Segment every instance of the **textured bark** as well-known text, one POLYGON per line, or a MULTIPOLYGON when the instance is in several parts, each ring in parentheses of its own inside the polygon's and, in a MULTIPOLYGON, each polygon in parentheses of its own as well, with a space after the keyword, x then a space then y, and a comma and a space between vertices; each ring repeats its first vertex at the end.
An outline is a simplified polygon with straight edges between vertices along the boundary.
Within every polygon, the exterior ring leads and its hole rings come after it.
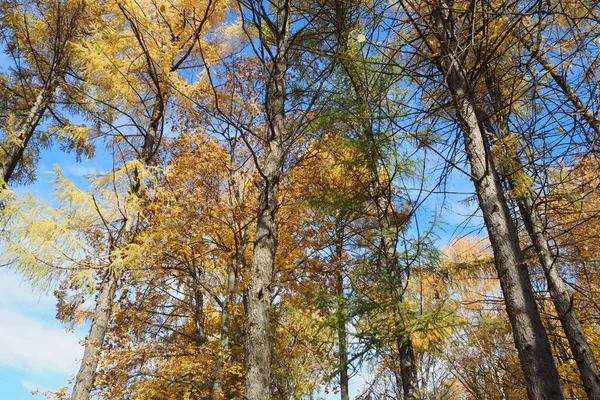
POLYGON ((558 373, 552 357, 550 346, 533 293, 526 265, 520 249, 516 228, 510 216, 509 210, 490 151, 489 146, 476 111, 465 70, 458 55, 458 44, 453 32, 450 7, 445 1, 439 1, 435 7, 433 15, 437 26, 437 32, 441 47, 441 53, 444 59, 439 65, 452 95, 455 110, 462 129, 466 152, 471 168, 472 177, 494 254, 494 262, 504 296, 506 308, 511 324, 514 338, 527 386, 529 398, 537 400, 564 399, 558 373))
POLYGON ((109 270, 105 278, 102 283, 97 299, 91 326, 90 332, 86 340, 84 354, 76 379, 71 399, 76 400, 89 399, 95 378, 101 351, 109 324, 113 301, 116 292, 118 279, 115 271, 109 270))
MULTIPOLYGON (((256 232, 253 257, 247 293, 247 312, 245 324, 245 364, 246 368, 245 385, 245 397, 249 400, 267 400, 271 398, 270 390, 271 368, 270 307, 272 277, 277 246, 278 224, 278 195, 283 157, 283 148, 286 90, 286 81, 290 18, 290 5, 288 0, 281 0, 275 5, 276 21, 274 36, 276 44, 271 48, 274 54, 265 97, 267 125, 265 154, 262 164, 259 168, 261 177, 259 203, 256 224, 256 232)), ((265 38, 265 47, 269 45, 265 38)))
POLYGON ((18 164, 21 160, 24 152, 36 129, 53 97, 56 90, 56 83, 47 84, 42 87, 21 126, 12 142, 3 146, 4 157, 0 162, 0 172, 4 185, 9 183, 18 164))
POLYGON ((517 200, 518 205, 526 228, 540 260, 548 285, 548 289, 563 329, 568 340, 571 351, 576 362, 583 382, 586 393, 589 399, 600 399, 600 376, 595 358, 586 338, 579 320, 572 305, 572 301, 565 283, 556 268, 556 258, 552 253, 546 237, 543 223, 536 209, 532 198, 528 196, 517 200))
POLYGON ((201 287, 199 285, 195 285, 193 289, 194 307, 195 320, 196 328, 196 342, 197 346, 202 346, 206 339, 204 327, 204 298, 201 287))
MULTIPOLYGON (((377 217, 381 232, 381 250, 384 257, 389 280, 395 317, 397 324, 395 338, 397 349, 397 359, 400 369, 400 375, 404 400, 413 400, 419 398, 417 368, 410 334, 407 334, 401 306, 403 299, 404 286, 402 276, 402 269, 398 259, 396 248, 399 228, 390 222, 390 216, 394 214, 391 198, 391 191, 390 184, 384 185, 380 183, 376 186, 380 194, 377 200, 377 217)), ((381 182, 379 177, 376 182, 381 182)))
MULTIPOLYGON (((586 338, 579 320, 573 307, 571 298, 565 282, 560 275, 556 267, 556 258, 550 247, 543 222, 536 208, 532 194, 516 198, 516 203, 545 275, 549 292, 563 329, 568 340, 570 348, 579 370, 587 396, 591 399, 600 399, 600 377, 596 361, 586 338)), ((498 89, 500 84, 490 76, 487 83, 494 102, 493 106, 496 114, 496 123, 500 125, 502 131, 509 132, 508 117, 503 111, 508 110, 507 102, 498 89)), ((524 166, 517 155, 507 155, 513 158, 510 162, 513 170, 524 170, 524 166)), ((515 188, 514 174, 508 173, 506 177, 511 188, 515 188)), ((490 127, 490 132, 494 131, 493 127, 490 127)))
MULTIPOLYGON (((221 353, 215 367, 214 374, 215 377, 212 385, 210 398, 213 400, 218 400, 222 398, 224 373, 223 368, 229 356, 231 348, 230 338, 229 334, 231 325, 231 302, 234 296, 238 273, 242 264, 243 256, 248 244, 247 231, 247 225, 242 229, 238 224, 238 228, 242 230, 241 238, 229 269, 227 279, 227 287, 222 306, 222 314, 220 339, 221 353)), ((235 188, 237 204, 242 203, 234 181, 230 178, 230 186, 235 188)))
POLYGON ((378 100, 369 96, 370 88, 357 71, 357 63, 355 59, 344 57, 348 47, 347 39, 350 29, 347 24, 346 5, 343 0, 336 0, 335 4, 336 22, 336 30, 340 44, 341 62, 343 67, 351 82, 351 86, 358 104, 363 107, 362 126, 362 133, 368 144, 366 151, 369 173, 371 195, 374 204, 380 237, 379 252, 384 261, 387 277, 389 281, 393 306, 394 318, 398 325, 395 327, 396 361, 399 370, 394 372, 398 386, 402 386, 403 395, 406 400, 419 399, 417 368, 411 339, 404 326, 402 305, 404 288, 402 276, 402 268, 398 260, 396 248, 398 240, 399 228, 396 221, 392 221, 390 217, 395 214, 392 198, 391 178, 386 168, 381 168, 379 142, 369 120, 369 104, 377 104, 378 100))
MULTIPOLYGON (((89 335, 86 341, 84 353, 72 392, 71 400, 89 400, 91 391, 93 387, 99 360, 106 333, 108 329, 120 271, 115 271, 109 268, 108 278, 102 282, 93 317, 89 335)), ((137 216, 131 215, 126 217, 115 243, 110 246, 110 253, 129 243, 135 238, 136 222, 137 216)), ((147 164, 151 161, 157 138, 157 124, 151 121, 149 128, 144 136, 144 140, 139 160, 147 164)), ((133 195, 141 196, 141 184, 137 169, 134 173, 131 189, 133 195)), ((157 108, 161 110, 160 118, 162 118, 163 100, 161 99, 155 103, 152 115, 154 122, 157 108)))
MULTIPOLYGON (((85 11, 85 2, 71 4, 72 8, 57 1, 52 18, 46 21, 55 33, 51 44, 51 57, 47 60, 49 68, 46 73, 38 77, 44 84, 41 88, 22 123, 11 142, 2 147, 2 159, 0 159, 0 176, 3 180, 2 185, 9 184, 16 168, 22 158, 25 151, 48 107, 52 103, 60 81, 64 78, 66 70, 70 62, 67 51, 69 44, 76 36, 85 11)), ((35 48, 31 47, 27 51, 35 52, 35 48)), ((35 54, 34 58, 38 58, 41 54, 35 54)), ((25 76, 20 79, 29 80, 25 76)), ((18 66, 17 71, 22 72, 18 66)), ((20 61, 15 63, 20 65, 20 61)))

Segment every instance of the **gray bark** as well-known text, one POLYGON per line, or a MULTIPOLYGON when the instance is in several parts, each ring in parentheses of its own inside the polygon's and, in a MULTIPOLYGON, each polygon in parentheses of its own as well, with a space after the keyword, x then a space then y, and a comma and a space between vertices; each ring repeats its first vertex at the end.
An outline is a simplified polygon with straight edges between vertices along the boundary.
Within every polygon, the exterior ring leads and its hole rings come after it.
POLYGON ((0 172, 4 185, 9 183, 18 164, 21 160, 24 152, 36 129, 53 97, 57 87, 56 82, 44 85, 36 97, 35 101, 24 120, 13 141, 3 146, 4 157, 0 162, 0 172))
POLYGON ((344 237, 344 222, 338 220, 336 243, 336 249, 335 253, 337 264, 335 273, 336 277, 337 314, 338 355, 338 363, 340 386, 340 396, 341 400, 349 400, 349 385, 348 362, 347 324, 346 305, 344 290, 343 255, 344 237))
POLYGON ((197 346, 202 346, 205 342, 204 317, 204 297, 201 288, 199 284, 194 284, 193 293, 193 299, 196 329, 196 342, 197 346))
POLYGON ((381 248, 384 258, 387 272, 390 282, 390 287, 396 323, 395 339, 397 348, 397 359, 400 369, 400 374, 394 374, 401 379, 402 391, 405 400, 414 400, 419 398, 418 378, 416 362, 410 334, 406 330, 402 308, 404 286, 402 276, 402 268, 399 262, 396 249, 399 227, 395 226, 389 218, 394 213, 391 198, 391 183, 383 185, 380 177, 376 174, 377 189, 380 194, 376 201, 376 210, 378 222, 381 230, 381 248))
MULTIPOLYGON (((383 258, 390 285, 394 313, 397 324, 395 335, 395 343, 397 347, 396 362, 400 371, 393 371, 399 387, 401 382, 404 398, 410 400, 419 398, 417 368, 411 339, 405 328, 402 313, 401 305, 403 301, 403 294, 402 269, 396 253, 396 247, 398 240, 398 227, 389 219, 393 212, 391 181, 386 169, 386 176, 382 177, 379 171, 380 163, 378 141, 368 119, 368 114, 362 124, 363 132, 371 147, 367 151, 370 176, 370 187, 375 207, 377 221, 381 236, 379 252, 383 258)), ((348 25, 347 4, 340 0, 336 0, 334 5, 336 32, 340 46, 341 62, 350 81, 359 105, 368 109, 369 104, 377 104, 377 100, 370 98, 368 84, 358 75, 356 60, 343 56, 348 48, 348 39, 351 29, 348 25)))
MULTIPOLYGON (((282 0, 276 3, 276 23, 273 28, 277 32, 273 32, 276 41, 265 101, 267 124, 267 138, 263 165, 259 167, 261 178, 259 203, 256 224, 256 232, 253 257, 247 293, 247 312, 245 324, 245 397, 249 400, 268 400, 272 397, 270 391, 271 369, 270 306, 272 277, 277 247, 278 223, 278 195, 283 157, 283 143, 285 123, 286 77, 288 62, 290 3, 286 0, 282 0)), ((270 45, 265 41, 264 46, 270 45)))
POLYGON ((579 320, 572 305, 572 301, 565 283, 556 267, 556 259, 552 253, 546 237, 543 223, 531 197, 527 196, 516 200, 526 228, 540 260, 548 285, 548 289, 564 331, 568 340, 571 351, 576 362, 583 382, 586 393, 589 399, 600 399, 600 376, 595 358, 586 338, 579 320))
MULTIPOLYGON (((570 348, 579 370, 587 396, 591 399, 600 399, 600 377, 596 361, 586 338, 579 320, 573 307, 571 298, 565 282, 560 275, 556 267, 556 258, 549 245, 544 225, 531 194, 516 198, 516 203, 545 275, 549 292, 563 329, 568 340, 570 348)), ((497 115, 497 121, 505 132, 509 132, 507 116, 502 114, 502 109, 507 110, 507 103, 497 88, 498 84, 491 76, 488 80, 488 88, 492 94, 492 98, 494 102, 494 109, 497 115)), ((513 158, 512 165, 514 170, 521 170, 525 168, 517 155, 508 155, 513 158)), ((510 170, 506 177, 512 189, 516 187, 513 176, 510 170)), ((489 131, 494 132, 493 127, 489 131)))
POLYGON ((118 278, 115 270, 109 270, 106 275, 101 285, 97 299, 91 326, 90 332, 85 343, 85 348, 84 353, 76 379, 71 398, 73 400, 78 400, 89 399, 90 393, 92 389, 99 361, 101 351, 109 324, 113 301, 116 291, 118 278))
POLYGON ((581 114, 593 130, 596 136, 595 135, 594 141, 600 141, 600 121, 595 114, 581 99, 575 90, 571 87, 566 79, 558 70, 556 66, 546 59, 537 46, 524 35, 517 34, 517 38, 538 63, 551 77, 561 90, 578 113, 581 114))
MULTIPOLYGON (((239 242, 228 271, 227 280, 227 286, 225 295, 222 306, 222 314, 220 340, 221 352, 215 367, 214 378, 210 396, 212 400, 217 400, 221 399, 223 388, 222 386, 224 377, 223 368, 229 356, 231 348, 230 338, 231 316, 231 302, 233 298, 238 274, 243 262, 243 256, 246 250, 248 243, 247 230, 248 232, 247 224, 243 227, 238 222, 237 227, 241 232, 239 242)), ((243 204, 236 182, 230 174, 230 186, 234 193, 235 204, 239 205, 243 204)))
POLYGON ((438 28, 437 32, 444 60, 439 66, 446 79, 463 133, 466 153, 470 164, 472 177, 494 254, 494 262, 504 296, 506 308, 511 324, 514 338, 527 386, 529 398, 537 400, 564 399, 558 373, 552 356, 550 344, 540 316, 532 289, 526 265, 520 249, 516 228, 511 218, 508 207, 490 151, 489 146, 476 111, 465 70, 458 55, 458 44, 453 32, 449 5, 444 1, 440 1, 434 10, 434 16, 438 28))
MULTIPOLYGON (((84 356, 81 361, 70 400, 89 400, 96 376, 100 356, 112 312, 112 307, 117 287, 120 271, 116 271, 109 267, 109 272, 101 285, 88 337, 85 344, 84 356)), ((145 134, 140 156, 140 160, 146 164, 150 163, 157 138, 157 123, 153 122, 158 119, 156 110, 160 110, 160 118, 162 118, 163 100, 158 99, 154 106, 151 123, 148 130, 145 134)), ((137 215, 128 215, 116 240, 110 247, 110 253, 131 242, 135 236, 136 223, 137 215)), ((133 171, 133 180, 131 184, 131 190, 134 196, 141 196, 141 184, 138 171, 133 171)))

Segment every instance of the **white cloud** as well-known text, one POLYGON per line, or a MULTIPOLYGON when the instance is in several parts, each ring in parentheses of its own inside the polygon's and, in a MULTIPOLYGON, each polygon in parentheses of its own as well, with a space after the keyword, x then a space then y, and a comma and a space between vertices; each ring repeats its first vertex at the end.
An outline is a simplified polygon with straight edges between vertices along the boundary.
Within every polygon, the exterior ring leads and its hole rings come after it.
POLYGON ((97 167, 92 162, 86 161, 80 162, 69 162, 65 165, 61 165, 62 170, 65 174, 80 178, 96 174, 99 172, 97 167))
POLYGON ((48 373, 73 374, 77 368, 76 360, 82 356, 82 348, 74 334, 65 332, 63 328, 34 319, 12 310, 0 308, 0 351, 0 364, 6 367, 18 369, 36 373, 48 373))
POLYGON ((4 268, 0 269, 0 307, 7 307, 12 308, 18 305, 26 306, 28 309, 35 308, 41 308, 48 309, 48 313, 54 308, 55 300, 52 294, 40 292, 34 292, 34 288, 27 282, 23 281, 22 277, 15 273, 4 268))

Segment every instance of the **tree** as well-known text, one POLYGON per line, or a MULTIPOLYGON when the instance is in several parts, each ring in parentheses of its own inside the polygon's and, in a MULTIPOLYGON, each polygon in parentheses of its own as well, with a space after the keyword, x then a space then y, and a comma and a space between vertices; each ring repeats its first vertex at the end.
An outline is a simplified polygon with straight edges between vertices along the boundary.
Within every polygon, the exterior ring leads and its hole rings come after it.
MULTIPOLYGON (((82 27, 94 19, 84 1, 69 1, 55 2, 32 2, 24 4, 19 2, 3 1, 2 26, 2 36, 6 43, 6 50, 13 64, 8 74, 3 74, 0 86, 3 103, 2 130, 3 135, 0 159, 0 173, 4 185, 13 182, 26 183, 35 179, 35 162, 39 156, 40 149, 48 145, 50 134, 35 134, 40 131, 40 125, 50 107, 56 100, 58 87, 65 84, 66 75, 75 67, 73 52, 74 42, 82 37, 82 27)), ((79 151, 90 153, 86 137, 78 137, 76 132, 72 131, 60 140, 71 141, 79 151)))
POLYGON ((469 8, 455 3, 441 2, 423 4, 422 8, 410 3, 402 5, 417 36, 432 53, 441 56, 430 61, 445 79, 444 83, 452 97, 453 112, 462 131, 466 154, 471 168, 470 176, 474 183, 477 195, 494 253, 495 264, 502 289, 516 344, 527 384, 529 397, 534 399, 553 398, 563 398, 557 370, 553 360, 550 346, 533 293, 525 260, 521 251, 517 231, 509 209, 485 132, 483 122, 477 112, 475 87, 465 64, 465 55, 460 53, 463 37, 461 28, 476 26, 477 20, 466 19, 464 25, 459 22, 469 15, 469 8))

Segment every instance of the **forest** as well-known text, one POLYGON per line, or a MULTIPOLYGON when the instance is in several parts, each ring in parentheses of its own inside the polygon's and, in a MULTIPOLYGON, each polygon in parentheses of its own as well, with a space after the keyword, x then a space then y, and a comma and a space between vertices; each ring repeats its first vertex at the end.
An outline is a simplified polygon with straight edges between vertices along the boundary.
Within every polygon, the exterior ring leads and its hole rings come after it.
POLYGON ((50 400, 129 399, 133 400, 472 399, 600 399, 600 154, 600 2, 585 0, 0 0, 0 264, 40 291, 54 295, 57 319, 68 329, 86 329, 78 372, 62 386, 42 393, 50 400), (51 175, 52 191, 42 196, 26 189, 43 175, 42 161, 72 156, 82 165, 101 158, 106 166, 73 181, 57 162, 51 175))

